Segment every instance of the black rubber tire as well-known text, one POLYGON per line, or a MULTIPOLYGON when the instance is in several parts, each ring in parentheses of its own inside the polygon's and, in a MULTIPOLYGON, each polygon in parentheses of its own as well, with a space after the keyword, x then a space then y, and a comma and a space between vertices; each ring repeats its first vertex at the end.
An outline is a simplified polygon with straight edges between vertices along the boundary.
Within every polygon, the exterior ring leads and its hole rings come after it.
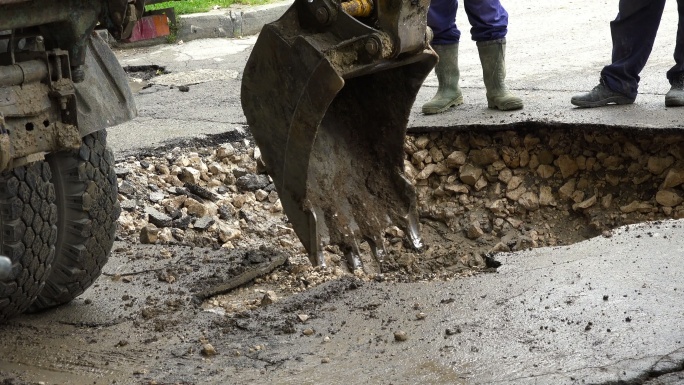
POLYGON ((55 254, 55 245, 57 237, 57 208, 54 203, 56 198, 54 187, 51 182, 51 170, 47 163, 40 161, 0 174, 0 252, 12 261, 12 280, 0 282, 0 323, 26 310, 36 298, 50 272, 55 254))
POLYGON ((106 131, 102 130, 83 137, 83 143, 78 153, 56 153, 46 157, 52 171, 58 211, 58 232, 54 265, 42 291, 29 310, 37 311, 67 303, 85 291, 99 276, 109 257, 113 245, 120 207, 117 197, 117 181, 114 169, 114 158, 110 149, 106 147, 106 131))

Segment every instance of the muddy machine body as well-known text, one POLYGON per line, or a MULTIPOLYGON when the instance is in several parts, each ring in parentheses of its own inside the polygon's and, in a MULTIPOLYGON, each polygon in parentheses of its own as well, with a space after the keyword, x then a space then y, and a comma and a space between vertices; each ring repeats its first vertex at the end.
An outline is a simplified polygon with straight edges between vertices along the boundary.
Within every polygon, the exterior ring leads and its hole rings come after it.
POLYGON ((135 2, 124 0, 91 1, 83 0, 0 0, 0 247, 2 278, 0 282, 0 322, 28 309, 39 310, 67 302, 83 292, 99 275, 112 247, 119 209, 112 152, 106 146, 106 128, 131 119, 137 114, 126 76, 107 44, 94 33, 95 26, 107 27, 113 35, 120 37, 135 14, 135 2))

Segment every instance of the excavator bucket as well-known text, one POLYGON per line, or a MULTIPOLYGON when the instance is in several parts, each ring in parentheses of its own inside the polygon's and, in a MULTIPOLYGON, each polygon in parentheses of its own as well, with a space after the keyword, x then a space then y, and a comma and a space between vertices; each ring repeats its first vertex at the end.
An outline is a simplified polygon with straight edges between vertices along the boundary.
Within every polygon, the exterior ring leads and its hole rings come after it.
POLYGON ((392 0, 356 0, 344 2, 329 0, 297 0, 279 20, 263 27, 243 73, 241 98, 244 112, 268 173, 272 177, 285 212, 314 265, 325 265, 323 247, 336 244, 345 254, 351 268, 362 268, 360 245, 366 241, 375 259, 382 261, 385 250, 385 235, 388 227, 396 225, 403 229, 408 243, 417 250, 422 247, 418 226, 415 189, 404 175, 404 141, 409 114, 419 89, 438 58, 429 45, 430 33, 426 26, 426 16, 429 0, 396 1, 392 0))

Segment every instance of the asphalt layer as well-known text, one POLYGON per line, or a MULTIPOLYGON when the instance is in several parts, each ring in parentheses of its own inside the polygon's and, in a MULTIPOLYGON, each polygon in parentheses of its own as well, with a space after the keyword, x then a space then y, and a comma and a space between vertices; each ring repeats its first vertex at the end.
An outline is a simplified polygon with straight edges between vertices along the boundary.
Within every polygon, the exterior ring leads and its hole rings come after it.
MULTIPOLYGON (((248 342, 270 333, 259 324, 260 317, 272 319, 292 313, 293 302, 312 317, 293 334, 272 336, 268 350, 258 354, 253 368, 229 369, 232 383, 310 384, 314 383, 471 384, 683 384, 684 358, 684 244, 681 236, 684 220, 645 224, 618 229, 608 238, 601 237, 567 247, 538 249, 495 256, 503 264, 497 272, 454 281, 405 284, 340 282, 327 284, 259 311, 245 323, 242 338, 248 342), (407 341, 394 341, 394 331, 406 332, 407 341), (300 334, 305 327, 316 332, 310 338, 300 334)), ((610 59, 610 22, 618 11, 616 2, 536 0, 504 3, 510 14, 507 58, 509 87, 525 100, 525 109, 511 113, 487 109, 476 44, 469 40, 465 13, 460 8, 458 18, 464 32, 460 60, 465 104, 440 115, 423 116, 419 107, 435 93, 437 83, 433 72, 420 91, 410 119, 411 130, 516 128, 529 123, 579 127, 607 126, 652 129, 682 129, 684 109, 664 108, 664 94, 670 89, 664 74, 671 65, 677 19, 674 2, 668 2, 654 51, 642 77, 639 97, 634 105, 578 110, 569 103, 571 95, 591 89, 598 81, 599 71, 610 59)), ((136 97, 141 117, 110 130, 109 140, 118 158, 162 145, 230 131, 246 130, 239 97, 241 73, 255 38, 187 40, 183 44, 116 50, 123 65, 162 65, 171 73, 141 84, 136 97), (179 92, 180 85, 189 85, 189 92, 179 92)), ((68 313, 79 303, 56 311, 57 316, 76 322, 86 315, 68 313)), ((226 377, 217 370, 202 378, 207 383, 225 383, 226 377)), ((216 367, 228 368, 230 360, 215 360, 216 367)))
MULTIPOLYGON (((544 248, 497 256, 502 265, 497 272, 448 282, 407 284, 367 284, 357 290, 353 286, 317 305, 316 298, 326 298, 326 286, 308 292, 310 306, 298 311, 312 315, 312 319, 297 329, 311 328, 318 333, 312 337, 297 335, 279 342, 288 346, 264 354, 263 359, 284 364, 259 378, 283 384, 316 383, 340 384, 361 382, 396 384, 640 384, 684 369, 684 302, 682 220, 620 227, 608 237, 600 237, 566 247, 544 248), (398 342, 393 335, 402 330, 408 338, 398 342), (330 336, 330 342, 320 344, 324 336, 330 336), (322 358, 330 359, 330 364, 321 364, 322 358)), ((282 303, 267 314, 285 313, 288 303, 282 303)), ((672 375, 674 382, 662 382, 676 384, 683 380, 672 375)))

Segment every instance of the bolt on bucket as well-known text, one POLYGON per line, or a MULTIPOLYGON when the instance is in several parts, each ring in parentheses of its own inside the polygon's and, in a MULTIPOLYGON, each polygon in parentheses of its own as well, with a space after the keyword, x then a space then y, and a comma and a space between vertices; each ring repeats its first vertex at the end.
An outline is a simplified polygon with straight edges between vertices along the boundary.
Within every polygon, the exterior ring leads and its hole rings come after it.
POLYGON ((359 244, 367 242, 375 258, 381 262, 385 253, 384 238, 387 227, 396 225, 404 230, 408 242, 415 250, 422 247, 418 226, 415 189, 404 175, 404 140, 410 111, 422 83, 438 60, 428 43, 430 38, 425 22, 429 0, 403 1, 367 1, 297 0, 279 20, 263 27, 243 73, 241 100, 246 118, 267 170, 274 182, 286 214, 314 265, 325 265, 323 247, 336 244, 345 254, 351 268, 362 268, 359 244))

